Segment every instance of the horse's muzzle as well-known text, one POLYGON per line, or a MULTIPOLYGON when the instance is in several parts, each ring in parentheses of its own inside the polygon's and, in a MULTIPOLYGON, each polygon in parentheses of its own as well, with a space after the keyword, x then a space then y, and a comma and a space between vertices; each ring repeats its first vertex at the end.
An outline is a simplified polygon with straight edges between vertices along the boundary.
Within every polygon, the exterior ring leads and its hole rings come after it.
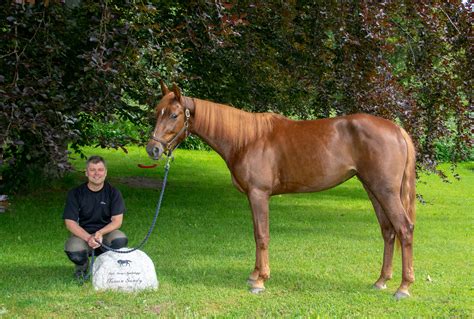
POLYGON ((146 149, 146 150, 150 158, 157 160, 161 157, 164 152, 164 148, 163 147, 160 143, 156 143, 155 141, 151 141, 147 144, 146 149))

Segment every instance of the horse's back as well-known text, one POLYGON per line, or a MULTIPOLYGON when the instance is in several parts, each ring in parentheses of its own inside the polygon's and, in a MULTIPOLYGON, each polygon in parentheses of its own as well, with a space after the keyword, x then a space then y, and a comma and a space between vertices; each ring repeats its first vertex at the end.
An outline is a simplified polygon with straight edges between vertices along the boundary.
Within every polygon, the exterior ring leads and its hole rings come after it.
POLYGON ((280 126, 281 131, 274 134, 287 140, 284 144, 293 144, 305 152, 309 146, 316 151, 326 151, 335 155, 347 155, 353 158, 363 157, 365 158, 378 149, 386 149, 405 142, 400 127, 388 120, 368 114, 355 114, 332 118, 308 121, 295 121, 287 120, 286 124, 280 126))

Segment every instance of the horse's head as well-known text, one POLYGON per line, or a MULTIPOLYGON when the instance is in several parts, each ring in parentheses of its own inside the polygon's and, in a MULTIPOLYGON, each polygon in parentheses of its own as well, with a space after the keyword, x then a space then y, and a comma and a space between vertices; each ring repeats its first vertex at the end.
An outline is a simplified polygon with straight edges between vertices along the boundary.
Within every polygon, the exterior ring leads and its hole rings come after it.
POLYGON ((188 127, 190 123, 191 113, 194 113, 194 104, 190 98, 182 96, 179 88, 174 84, 171 91, 162 81, 161 86, 163 97, 156 107, 156 124, 151 137, 146 148, 147 152, 151 158, 157 160, 166 152, 170 153, 188 136, 188 127))

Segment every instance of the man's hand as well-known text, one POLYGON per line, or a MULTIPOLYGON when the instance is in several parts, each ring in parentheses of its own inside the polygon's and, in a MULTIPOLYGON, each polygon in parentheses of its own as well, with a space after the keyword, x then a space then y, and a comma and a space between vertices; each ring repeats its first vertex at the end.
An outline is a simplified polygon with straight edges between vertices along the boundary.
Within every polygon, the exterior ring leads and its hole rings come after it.
POLYGON ((97 231, 94 235, 94 237, 95 241, 101 244, 103 239, 103 234, 99 231, 97 231))
MULTIPOLYGON (((100 248, 100 242, 96 240, 94 235, 91 235, 88 240, 87 242, 90 247, 94 249, 98 248, 99 246, 100 248)), ((102 241, 102 238, 101 239, 102 241)))

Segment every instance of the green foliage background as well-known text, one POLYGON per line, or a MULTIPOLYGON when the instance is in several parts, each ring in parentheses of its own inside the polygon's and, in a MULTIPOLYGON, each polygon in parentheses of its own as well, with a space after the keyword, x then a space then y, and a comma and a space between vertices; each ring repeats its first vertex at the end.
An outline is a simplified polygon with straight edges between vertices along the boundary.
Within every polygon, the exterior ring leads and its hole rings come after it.
MULTIPOLYGON (((75 1, 45 5, 40 1, 32 5, 18 4, 14 1, 3 1, 0 7, 0 157, 4 191, 10 191, 28 183, 29 176, 56 177, 70 169, 67 145, 79 152, 84 145, 119 148, 145 141, 149 133, 154 104, 159 100, 159 79, 178 83, 187 95, 217 101, 255 112, 273 111, 298 119, 318 118, 358 112, 372 113, 395 121, 405 127, 415 139, 420 167, 435 169, 438 160, 457 161, 472 158, 472 68, 473 44, 469 35, 472 24, 469 5, 459 1, 382 1, 370 5, 365 2, 315 1, 264 2, 244 1, 233 2, 211 1, 75 1)), ((200 148, 203 144, 196 139, 187 142, 187 147, 200 148)))

